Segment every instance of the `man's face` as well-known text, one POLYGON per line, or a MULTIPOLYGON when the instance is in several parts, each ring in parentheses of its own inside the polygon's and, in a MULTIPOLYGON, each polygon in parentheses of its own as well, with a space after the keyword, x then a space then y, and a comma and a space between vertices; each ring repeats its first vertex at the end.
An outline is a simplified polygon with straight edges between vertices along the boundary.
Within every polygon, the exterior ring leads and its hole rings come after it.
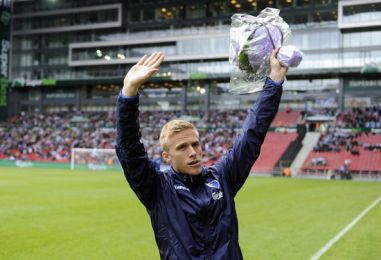
POLYGON ((194 175, 198 175, 201 173, 202 165, 202 150, 199 138, 198 132, 194 129, 186 129, 168 137, 167 143, 168 151, 163 151, 163 159, 172 166, 175 171, 183 174, 194 175))

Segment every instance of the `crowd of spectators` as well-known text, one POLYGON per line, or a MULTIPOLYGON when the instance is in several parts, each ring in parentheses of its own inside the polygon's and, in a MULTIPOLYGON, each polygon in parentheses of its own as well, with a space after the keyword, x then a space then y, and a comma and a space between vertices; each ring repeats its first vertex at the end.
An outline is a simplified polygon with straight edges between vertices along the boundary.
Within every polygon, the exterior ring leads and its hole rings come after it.
MULTIPOLYGON (((92 113, 84 112, 66 112, 39 114, 28 114, 23 112, 10 119, 9 123, 0 128, 0 159, 11 160, 24 160, 69 162, 72 148, 96 148, 113 149, 115 145, 115 113, 101 112, 92 113)), ((232 144, 233 139, 240 128, 246 112, 242 110, 230 111, 212 111, 206 116, 201 112, 190 113, 189 118, 193 119, 200 132, 201 141, 204 147, 205 163, 210 164, 219 158, 232 144)), ((140 117, 142 140, 150 157, 155 160, 161 160, 161 148, 159 144, 159 138, 161 127, 168 121, 182 116, 179 111, 142 111, 140 117)))
POLYGON ((337 119, 337 126, 341 128, 381 128, 381 106, 374 106, 367 108, 353 108, 345 112, 338 114, 337 119))
POLYGON ((114 114, 108 113, 78 114, 65 112, 44 114, 28 114, 23 112, 19 115, 11 118, 10 123, 0 128, 0 137, 2 141, 0 145, 0 159, 19 160, 61 161, 68 161, 70 156, 71 147, 112 148, 115 137, 114 131, 109 131, 113 124, 112 119, 114 114))
MULTIPOLYGON (((8 123, 0 128, 0 159, 13 160, 31 160, 69 162, 72 148, 94 148, 113 149, 115 145, 115 112, 63 112, 40 114, 30 114, 22 112, 18 116, 12 117, 8 123)), ((232 144, 235 136, 240 130, 247 111, 243 110, 215 111, 210 111, 207 115, 200 111, 189 112, 186 119, 194 122, 200 131, 200 135, 204 150, 204 163, 210 164, 217 160, 232 144)), ((161 148, 158 141, 161 128, 165 123, 172 119, 181 117, 181 111, 141 111, 140 117, 142 140, 150 157, 159 161, 161 157, 161 148)), ((381 144, 362 144, 357 141, 358 137, 367 132, 351 133, 332 130, 323 133, 313 151, 329 151, 338 152, 345 149, 355 155, 359 153, 357 146, 361 145, 367 150, 381 150, 381 144)), ((332 115, 337 115, 336 127, 349 128, 357 127, 364 128, 381 128, 381 107, 376 107, 361 109, 355 108, 343 113, 338 113, 331 109, 323 112, 332 115)), ((309 115, 312 113, 306 112, 301 115, 309 115)))
POLYGON ((362 135, 362 132, 358 133, 345 132, 341 132, 332 130, 321 135, 316 145, 313 150, 316 152, 339 152, 344 148, 348 150, 350 150, 359 145, 358 141, 356 140, 355 139, 362 135))
POLYGON ((316 145, 313 149, 314 152, 340 152, 344 150, 351 153, 351 154, 356 156, 360 155, 360 151, 359 147, 363 147, 366 150, 381 150, 381 144, 373 144, 359 141, 362 136, 374 135, 366 131, 356 132, 357 133, 349 132, 344 132, 336 130, 330 130, 325 133, 321 135, 316 145))
MULTIPOLYGON (((353 156, 360 156, 361 151, 367 150, 374 151, 374 150, 381 151, 381 143, 369 143, 361 140, 370 140, 367 138, 361 138, 370 135, 374 135, 374 133, 370 132, 370 129, 381 129, 381 107, 377 106, 372 107, 364 108, 352 108, 342 112, 335 109, 323 108, 319 110, 306 112, 306 115, 311 116, 318 114, 323 115, 335 116, 336 121, 331 123, 323 122, 324 129, 321 127, 317 128, 322 133, 317 143, 313 149, 314 152, 332 152, 337 153, 344 152, 348 152, 353 156), (356 128, 356 131, 347 130, 356 128)), ((309 160, 309 166, 326 166, 328 163, 327 158, 319 155, 309 160)))

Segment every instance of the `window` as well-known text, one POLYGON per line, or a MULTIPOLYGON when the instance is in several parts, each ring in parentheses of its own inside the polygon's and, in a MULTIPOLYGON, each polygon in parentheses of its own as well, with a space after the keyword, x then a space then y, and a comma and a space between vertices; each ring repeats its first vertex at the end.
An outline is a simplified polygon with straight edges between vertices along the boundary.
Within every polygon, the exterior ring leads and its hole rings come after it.
POLYGON ((130 22, 139 22, 140 20, 140 10, 131 10, 133 11, 129 11, 128 16, 129 23, 130 22))
POLYGON ((186 8, 186 17, 189 18, 199 18, 206 17, 206 5, 204 4, 199 4, 197 5, 187 5, 186 8))
POLYGON ((345 22, 362 22, 377 21, 381 20, 381 3, 370 3, 368 4, 358 5, 344 6, 343 9, 343 16, 342 21, 345 22))
POLYGON ((151 21, 155 20, 155 11, 152 9, 145 9, 147 10, 143 10, 143 21, 151 21))

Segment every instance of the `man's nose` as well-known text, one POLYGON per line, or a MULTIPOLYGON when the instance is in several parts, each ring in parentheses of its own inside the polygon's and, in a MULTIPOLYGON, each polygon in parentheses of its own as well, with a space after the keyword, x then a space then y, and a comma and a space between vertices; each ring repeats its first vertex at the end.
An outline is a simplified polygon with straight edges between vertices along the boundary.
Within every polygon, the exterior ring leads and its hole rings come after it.
POLYGON ((194 149, 191 145, 190 147, 190 152, 189 156, 191 157, 195 157, 197 155, 196 150, 197 149, 194 149))

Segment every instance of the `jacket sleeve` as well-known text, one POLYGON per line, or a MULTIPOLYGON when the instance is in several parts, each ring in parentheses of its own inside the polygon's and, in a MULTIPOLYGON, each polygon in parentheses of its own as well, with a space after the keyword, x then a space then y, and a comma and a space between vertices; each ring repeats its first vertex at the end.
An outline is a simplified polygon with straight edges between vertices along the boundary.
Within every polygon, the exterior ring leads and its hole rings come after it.
POLYGON ((221 171, 234 197, 244 183, 247 178, 254 163, 259 156, 261 146, 264 140, 269 127, 277 112, 282 94, 282 88, 281 84, 273 82, 271 79, 267 78, 263 89, 259 95, 257 101, 249 111, 247 116, 243 124, 242 131, 236 138, 232 147, 214 166, 219 173, 221 171))
POLYGON ((124 174, 129 184, 139 199, 145 206, 148 209, 152 209, 154 201, 159 188, 160 178, 154 167, 153 163, 149 160, 143 144, 140 141, 140 127, 138 119, 139 113, 138 107, 139 103, 139 97, 129 98, 124 98, 119 96, 116 109, 116 152, 124 172, 124 174))

